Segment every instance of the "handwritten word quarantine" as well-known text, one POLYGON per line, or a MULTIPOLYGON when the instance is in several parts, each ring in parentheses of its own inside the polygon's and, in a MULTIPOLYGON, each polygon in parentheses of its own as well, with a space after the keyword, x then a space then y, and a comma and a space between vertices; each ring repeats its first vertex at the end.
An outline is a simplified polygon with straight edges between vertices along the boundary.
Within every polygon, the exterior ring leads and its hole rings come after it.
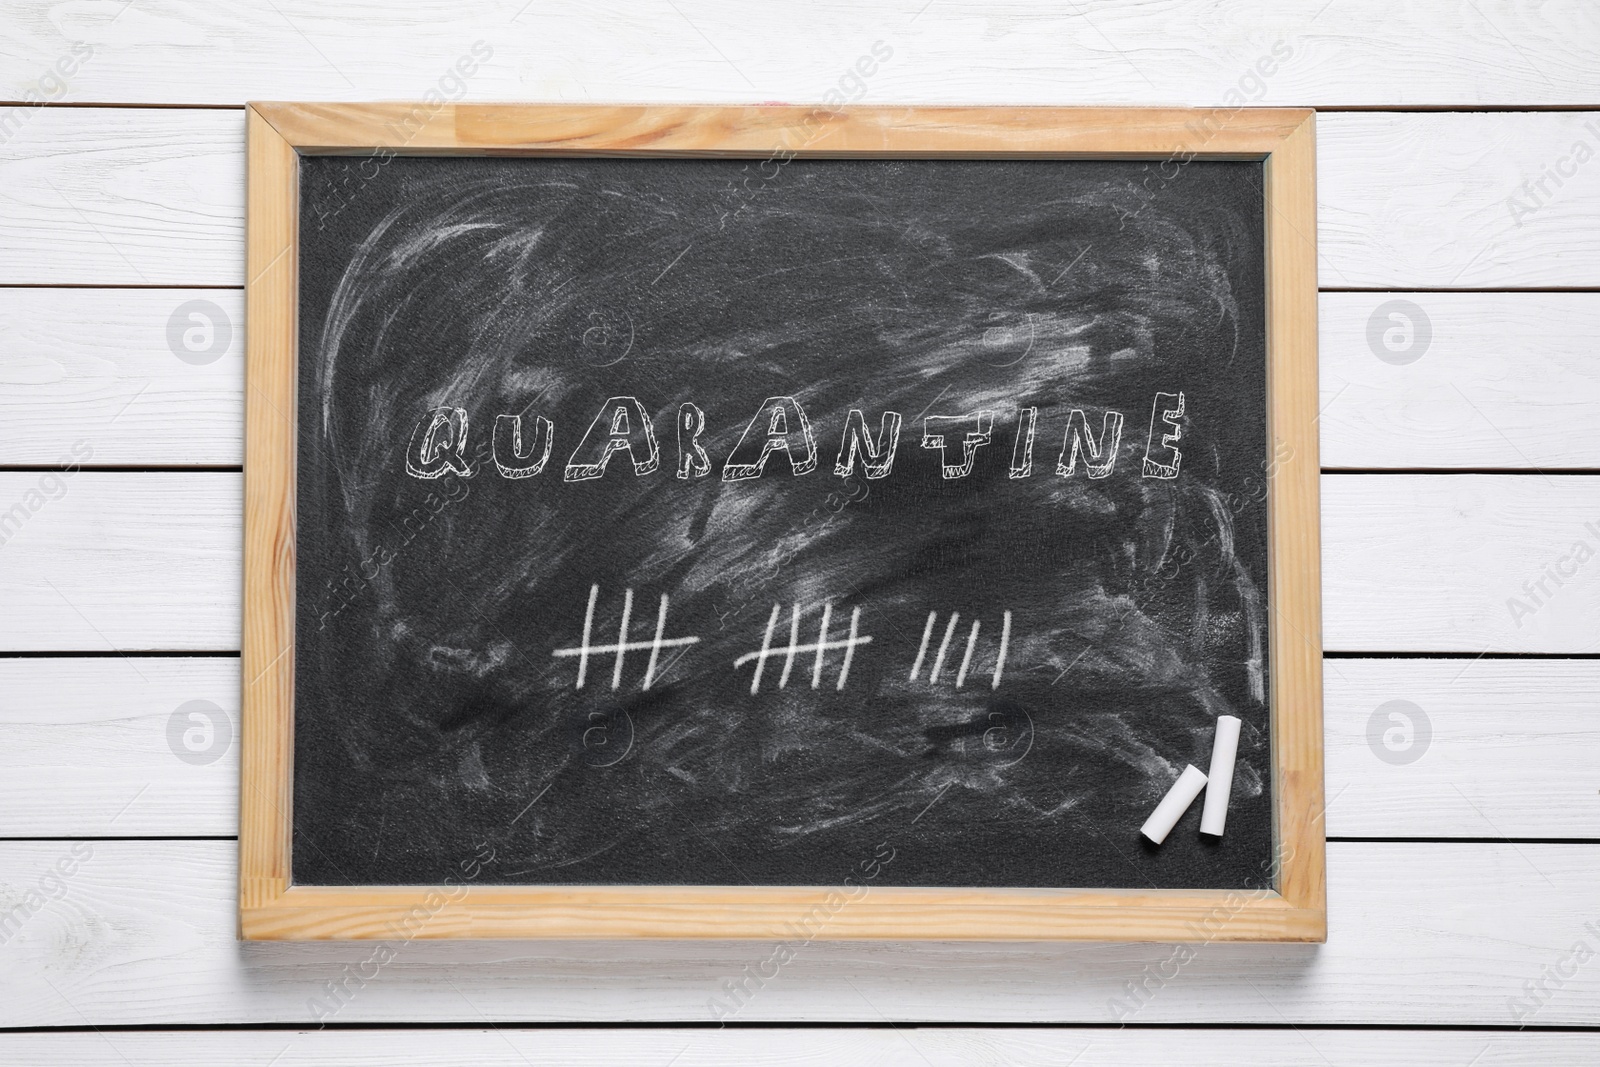
MULTIPOLYGON (((999 430, 995 410, 922 416, 916 452, 931 452, 945 481, 971 476, 981 449, 1010 446, 1009 478, 1022 479, 1033 476, 1035 447, 1042 437, 1037 407, 1020 407, 1009 417, 1009 429, 999 430)), ((719 466, 722 481, 736 482, 762 478, 770 466, 801 477, 820 469, 830 438, 810 420, 802 404, 794 396, 775 396, 765 399, 719 466), (779 452, 787 462, 773 463, 779 452)), ((560 470, 563 482, 577 483, 601 479, 614 469, 627 469, 640 478, 663 472, 663 440, 647 408, 636 396, 615 396, 607 399, 576 441, 560 470)), ((416 424, 406 448, 406 471, 414 478, 428 480, 450 475, 470 479, 478 469, 471 456, 469 416, 464 407, 442 406, 425 411, 416 424)), ((897 463, 913 462, 901 447, 905 419, 899 411, 882 411, 874 429, 865 412, 852 407, 845 418, 832 467, 833 475, 847 479, 859 470, 870 481, 889 477, 897 463)), ((1069 478, 1081 469, 1090 480, 1111 476, 1120 454, 1125 422, 1123 413, 1107 409, 1094 421, 1082 409, 1072 408, 1064 424, 1054 473, 1069 478)), ((516 480, 541 476, 550 462, 559 430, 550 418, 525 413, 497 415, 490 438, 493 466, 503 478, 516 480)), ((1176 479, 1180 470, 1186 415, 1184 393, 1157 392, 1153 398, 1140 474, 1143 478, 1176 479)), ((688 481, 709 476, 717 465, 705 446, 707 415, 696 403, 681 403, 666 447, 674 451, 667 468, 675 478, 688 481)))

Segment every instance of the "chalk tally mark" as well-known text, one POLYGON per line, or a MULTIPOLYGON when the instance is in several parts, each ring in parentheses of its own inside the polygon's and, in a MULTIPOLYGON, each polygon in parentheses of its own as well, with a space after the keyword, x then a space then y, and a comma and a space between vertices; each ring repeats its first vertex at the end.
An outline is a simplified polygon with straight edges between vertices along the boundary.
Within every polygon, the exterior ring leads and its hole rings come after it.
POLYGON ((599 584, 592 584, 586 609, 581 642, 578 646, 557 649, 551 654, 557 658, 574 657, 578 658, 578 672, 575 689, 583 689, 587 681, 589 661, 592 656, 611 655, 615 656, 611 682, 611 690, 620 689, 627 652, 649 650, 650 654, 642 683, 642 690, 649 690, 657 676, 661 650, 667 648, 687 647, 702 640, 697 636, 665 637, 666 621, 669 609, 669 597, 664 593, 660 597, 654 637, 647 641, 632 641, 628 639, 633 607, 634 589, 626 588, 617 641, 613 644, 593 645, 594 618, 600 590, 599 584))
MULTIPOLYGON (((941 675, 945 670, 960 618, 960 612, 952 612, 945 626, 927 680, 930 686, 938 684, 941 675)), ((956 689, 963 688, 971 669, 981 627, 981 621, 974 619, 969 628, 954 683, 956 689)), ((991 678, 991 689, 999 689, 1009 649, 1013 614, 1008 610, 1003 612, 1001 634, 991 678)), ((938 611, 930 611, 923 632, 918 652, 910 672, 909 681, 916 682, 926 660, 938 618, 938 611)))
POLYGON ((750 691, 753 695, 759 693, 768 659, 782 656, 783 664, 777 685, 780 690, 786 688, 798 655, 813 654, 810 687, 815 690, 820 688, 826 655, 830 651, 844 649, 844 655, 835 686, 836 692, 845 690, 856 647, 872 643, 873 636, 859 634, 860 607, 852 608, 847 638, 830 640, 829 635, 832 618, 832 602, 824 603, 816 641, 807 645, 800 642, 801 605, 797 602, 791 606, 788 644, 774 647, 773 642, 783 605, 775 603, 767 622, 761 649, 737 657, 733 664, 736 670, 750 662, 755 662, 750 691))

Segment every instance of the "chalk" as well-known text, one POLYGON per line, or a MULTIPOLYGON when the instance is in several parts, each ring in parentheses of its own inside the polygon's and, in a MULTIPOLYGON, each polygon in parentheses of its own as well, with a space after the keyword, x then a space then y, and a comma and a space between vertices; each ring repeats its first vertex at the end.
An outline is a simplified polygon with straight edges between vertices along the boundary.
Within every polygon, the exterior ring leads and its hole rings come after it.
POLYGON ((1236 755, 1242 720, 1234 716, 1222 715, 1217 717, 1213 748, 1200 829, 1202 833, 1218 836, 1223 835, 1234 772, 1236 755))
POLYGON ((1156 844, 1161 844, 1207 783, 1207 776, 1193 765, 1187 765, 1184 771, 1152 813, 1141 828, 1141 833, 1156 844))

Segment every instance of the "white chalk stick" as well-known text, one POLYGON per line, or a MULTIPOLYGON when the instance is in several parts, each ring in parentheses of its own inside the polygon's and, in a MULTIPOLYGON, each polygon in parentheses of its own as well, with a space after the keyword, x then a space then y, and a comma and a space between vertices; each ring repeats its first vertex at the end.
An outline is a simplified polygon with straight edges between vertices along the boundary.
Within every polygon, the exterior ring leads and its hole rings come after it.
POLYGON ((1215 735, 1200 829, 1202 833, 1221 836, 1224 831, 1242 721, 1236 716, 1222 715, 1216 719, 1215 735))
POLYGON ((1156 844, 1161 844, 1207 783, 1207 776, 1193 765, 1187 765, 1184 771, 1142 826, 1141 833, 1156 844))

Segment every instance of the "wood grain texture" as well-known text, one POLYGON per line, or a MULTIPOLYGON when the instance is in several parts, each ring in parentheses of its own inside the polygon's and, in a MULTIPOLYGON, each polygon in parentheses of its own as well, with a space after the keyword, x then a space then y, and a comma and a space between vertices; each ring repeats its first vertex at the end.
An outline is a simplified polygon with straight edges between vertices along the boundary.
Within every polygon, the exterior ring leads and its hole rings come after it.
POLYGON ((193 472, 124 474, 81 471, 70 475, 31 471, 0 473, 0 596, 9 609, 0 616, 0 647, 10 651, 79 650, 97 652, 149 649, 238 650, 239 644, 240 550, 242 509, 241 480, 238 474, 193 472))
MULTIPOLYGON (((1327 830, 1331 836, 1573 838, 1600 839, 1600 789, 1591 758, 1600 736, 1600 663, 1589 661, 1334 659, 1324 663, 1327 830), (1397 699, 1414 705, 1428 720, 1421 733, 1391 735, 1397 763, 1379 757, 1386 730, 1403 725, 1379 710, 1397 699), (1368 736, 1377 718, 1377 741, 1368 736)), ((167 733, 172 716, 190 700, 210 700, 237 722, 239 675, 235 658, 0 659, 0 837, 231 836, 237 832, 237 739, 210 764, 184 763, 174 752, 167 733)))
POLYGON ((1307 116, 1273 151, 1266 164, 1267 368, 1268 490, 1270 643, 1275 840, 1281 866, 1277 888, 1286 901, 1319 914, 1324 938, 1326 905, 1324 801, 1321 570, 1318 437, 1315 118, 1307 116))
POLYGON ((0 367, 0 464, 57 464, 80 441, 92 449, 87 465, 237 465, 242 461, 243 294, 230 290, 0 289, 0 341, 6 356, 0 367))
POLYGON ((245 446, 242 646, 241 650, 239 886, 240 910, 280 897, 289 884, 290 860, 294 654, 293 619, 295 549, 295 406, 298 258, 298 156, 254 109, 248 109, 249 165, 246 304, 248 313, 245 446))
POLYGON ((1230 105, 1236 101, 1303 106, 1386 105, 1586 104, 1600 95, 1590 47, 1597 31, 1594 9, 1578 0, 1532 5, 1433 0, 1399 7, 1373 0, 1327 6, 1317 0, 1298 0, 1247 13, 1209 0, 1179 0, 1094 10, 968 0, 933 6, 895 0, 827 4, 769 13, 758 23, 730 0, 679 0, 661 7, 565 0, 525 9, 519 0, 458 4, 432 0, 399 8, 296 0, 265 8, 238 1, 200 7, 164 0, 125 13, 113 8, 34 9, 18 2, 7 6, 6 95, 19 99, 76 39, 96 48, 68 82, 67 100, 230 104, 258 98, 413 99, 430 90, 482 100, 510 99, 751 102, 814 99, 829 91, 864 92, 872 102, 922 102, 1230 105), (894 56, 869 76, 851 81, 853 66, 875 39, 891 45, 894 56), (452 80, 458 62, 480 40, 493 54, 452 80))
POLYGON ((173 835, 234 836, 237 832, 239 666, 234 658, 109 657, 90 659, 0 659, 0 835, 94 837, 173 835), (205 701, 227 717, 228 723, 207 736, 186 710, 193 701, 205 701), (201 732, 185 737, 197 724, 201 732))
POLYGON ((1593 756, 1600 741, 1600 662, 1545 660, 1377 660, 1327 659, 1325 664, 1328 831, 1334 836, 1421 837, 1600 838, 1600 777, 1593 756))
MULTIPOLYGON (((1319 276, 1321 286, 1337 288, 1566 287, 1600 285, 1600 162, 1582 165, 1531 214, 1513 221, 1506 199, 1566 157, 1581 138, 1600 156, 1599 112, 1421 114, 1349 113, 1321 115, 1318 122, 1319 276)), ((225 111, 45 108, 10 140, 0 167, 0 283, 235 285, 243 283, 243 144, 241 115, 225 111)))
POLYGON ((107 283, 126 285, 236 285, 242 281, 244 210, 243 122, 241 113, 228 111, 44 109, 25 109, 31 118, 6 142, 0 170, 0 284, 107 283))
MULTIPOLYGON (((1600 606, 1600 566, 1590 559, 1559 587, 1545 578, 1550 593, 1531 616, 1513 616, 1506 602, 1515 595, 1532 605, 1522 584, 1535 582, 1586 538, 1593 552, 1600 543, 1584 524, 1600 525, 1600 480, 1590 475, 1324 475, 1321 479, 1324 647, 1336 651, 1579 653, 1595 651, 1600 640, 1590 621, 1600 606)), ((18 609, 0 616, 0 649, 15 651, 238 650, 241 485, 238 474, 201 472, 115 473, 84 471, 67 478, 65 496, 48 499, 17 528, 0 520, 0 594, 18 609)), ((0 472, 0 519, 26 500, 44 476, 38 472, 0 472)))
POLYGON ((1324 468, 1485 468, 1592 469, 1600 466, 1600 439, 1587 431, 1600 407, 1600 365, 1593 357, 1593 338, 1600 333, 1600 293, 1430 293, 1378 292, 1374 293, 1323 293, 1320 300, 1321 439, 1324 468))
POLYGON ((1319 232, 1323 250, 1321 284, 1325 287, 1532 288, 1600 285, 1600 260, 1594 256, 1600 221, 1600 114, 1585 112, 1398 115, 1376 114, 1328 116, 1320 125, 1319 153, 1331 163, 1320 175, 1319 232))
POLYGON ((365 1030, 22 1034, 0 1034, 0 1058, 43 1067, 155 1067, 227 1063, 245 1067, 388 1067, 395 1064, 472 1064, 481 1067, 527 1067, 624 1063, 646 1067, 722 1067, 759 1062, 767 1067, 947 1067, 977 1063, 1030 1067, 1135 1067, 1179 1060, 1188 1067, 1234 1067, 1243 1062, 1289 1067, 1363 1067, 1401 1063, 1414 1067, 1577 1067, 1600 1058, 1600 1035, 1577 1032, 1370 1032, 1301 1028, 1293 1031, 1087 1028, 1056 1031, 960 1028, 729 1030, 711 1032, 681 1029, 531 1030, 498 1027, 478 1030, 365 1030))
POLYGON ((1456 476, 1323 475, 1325 645, 1332 650, 1582 653, 1600 650, 1600 635, 1593 623, 1600 605, 1600 566, 1592 557, 1600 547, 1600 482, 1589 476, 1460 475, 1456 476))
POLYGON ((703 106, 451 104, 430 108, 411 103, 360 103, 350 104, 257 102, 250 105, 300 152, 362 156, 382 147, 410 153, 521 155, 653 154, 764 157, 786 151, 808 156, 903 156, 915 158, 1111 156, 1164 161, 1188 152, 1255 158, 1272 151, 1308 119, 1305 109, 1209 109, 1030 107, 1007 108, 894 106, 703 106))
MULTIPOLYGON (((269 7, 160 0, 137 5, 8 5, 0 66, 18 98, 79 38, 98 49, 65 89, 68 100, 241 103, 248 98, 415 98, 437 86, 478 38, 496 51, 465 83, 465 99, 820 100, 875 39, 893 44, 896 56, 866 81, 865 102, 1221 103, 1281 35, 1294 55, 1264 81, 1263 104, 1596 105, 1595 6, 1583 0, 1533 5, 1296 1, 1264 11, 1182 0, 1081 12, 971 2, 774 9, 755 24, 738 4, 685 0, 659 12, 601 4, 387 6, 299 1, 269 7)), ((1311 1014, 1335 1022, 1512 1024, 1508 1000, 1571 950, 1587 900, 1552 924, 1538 906, 1554 891, 1525 860, 1587 852, 1588 846, 1450 846, 1449 862, 1388 863, 1390 846, 1332 846, 1333 943, 1318 950, 1211 946, 1134 1020, 1172 1014, 1279 1026, 1311 1014), (1345 849, 1378 851, 1365 867, 1343 867, 1345 849)), ((1577 795, 1591 750, 1588 664, 1477 663, 1460 678, 1418 682, 1426 662, 1328 663, 1329 828, 1336 833, 1465 832, 1475 803, 1509 834, 1593 834, 1577 795), (1340 790, 1373 755, 1364 739, 1366 717, 1389 698, 1410 699, 1430 715, 1435 738, 1424 758, 1340 790)), ((1323 285, 1595 285, 1593 163, 1517 228, 1504 199, 1562 157, 1570 115, 1321 116, 1323 285)), ((144 135, 145 111, 0 110, 10 136, 0 157, 0 267, 11 282, 242 284, 242 123, 238 114, 168 112, 144 135), (195 125, 215 147, 187 157, 195 125), (41 177, 74 195, 90 226, 41 177)), ((335 946, 237 946, 231 941, 233 856, 225 844, 126 844, 126 861, 36 919, 31 932, 1 948, 0 984, 25 991, 5 1012, 22 1025, 84 1025, 73 1004, 132 1023, 191 1017, 217 1023, 311 1014, 305 999, 367 957, 335 946)), ((1587 440, 1589 315, 1551 293, 1420 299, 1437 327, 1433 351, 1411 366, 1348 367, 1341 356, 1367 360, 1359 305, 1342 328, 1334 300, 1365 301, 1369 294, 1323 295, 1323 461, 1332 466, 1595 466, 1587 440)), ((1451 606, 1535 577, 1516 568, 1591 514, 1554 482, 1463 510, 1396 483, 1401 502, 1324 500, 1328 553, 1350 574, 1367 560, 1411 556, 1402 590, 1328 576, 1328 610, 1363 648, 1430 633, 1450 647, 1475 644, 1476 613, 1451 628, 1451 606), (1337 546, 1371 520, 1393 535, 1346 553, 1337 546), (1486 526, 1510 554, 1474 546, 1486 526)), ((413 945, 341 1013, 472 1023, 539 1011, 578 1019, 704 1010, 709 987, 764 955, 731 956, 726 970, 676 946, 561 946, 552 965, 504 946, 413 945)), ((814 947, 757 998, 821 1016, 885 1021, 873 1007, 911 1005, 940 1020, 1021 1009, 1110 1020, 1104 1002, 1158 956, 1133 946, 955 951, 846 944, 814 947)), ((1593 1034, 1300 1031, 1102 1031, 957 1037, 945 1058, 1065 1062, 1091 1037, 1083 1062, 1593 1063, 1593 1034)), ((0 1060, 52 1062, 271 1062, 287 1063, 441 1061, 464 1049, 473 1062, 523 1062, 588 1034, 367 1033, 0 1034, 0 1060)), ((144 474, 55 528, 63 553, 0 546, 0 585, 48 561, 53 581, 90 568, 89 587, 181 552, 205 562, 220 542, 237 543, 238 484, 137 545, 112 534, 130 517, 136 530, 164 505, 144 474)), ((942 1032, 904 1028, 812 1046, 816 1033, 698 1036, 751 1041, 728 1057, 693 1043, 679 1063, 768 1060, 940 1062, 942 1032)), ((167 641, 184 611, 199 611, 205 644, 236 645, 237 590, 167 565, 163 589, 108 610, 127 616, 133 646, 167 641)), ((93 461, 127 462, 223 446, 188 432, 192 417, 223 426, 238 388, 167 420, 135 401, 93 461)), ((90 396, 14 412, 14 384, 0 391, 0 422, 37 443, 51 464, 50 432, 99 417, 90 396)), ((1566 984, 1531 1021, 1595 1023, 1592 985, 1566 984)), ((614 1030, 620 1060, 679 1055, 667 1035, 614 1030)), ((76 351, 160 352, 113 321, 76 351)), ((123 368, 94 404, 130 399, 142 384, 123 368)), ((68 788, 33 796, 28 807, 76 811, 68 788)), ((1595 870, 1551 870, 1562 892, 1593 883, 1595 870)), ((41 684, 69 691, 76 662, 66 659, 41 684)), ((81 620, 63 631, 85 648, 105 647, 81 620)), ((16 894, 24 868, 10 855, 0 892, 16 894)), ((30 620, 15 613, 1 647, 16 647, 30 620)), ((18 336, 56 346, 57 332, 27 325, 18 336)), ((98 699, 109 712, 130 689, 115 686, 98 699)), ((1580 633, 1594 613, 1572 610, 1566 628, 1580 633)))
MULTIPOLYGON (((1600 404, 1600 368, 1590 356, 1591 338, 1600 332, 1600 295, 1589 293, 1322 293, 1319 300, 1321 452, 1324 468, 1600 468, 1600 439, 1582 431, 1600 404), (1410 301, 1427 316, 1430 339, 1413 362, 1397 364, 1378 359, 1367 337, 1373 315, 1395 300, 1410 301)), ((208 290, 0 289, 0 336, 8 354, 0 397, 0 464, 54 464, 82 439, 94 448, 87 465, 224 465, 242 462, 243 300, 238 292, 208 290), (232 336, 227 352, 206 365, 183 362, 170 349, 166 326, 175 309, 193 299, 212 300, 228 318, 232 336)), ((1384 313, 1378 325, 1394 326, 1384 313)))
MULTIPOLYGON (((1128 1022, 1459 1024, 1516 1025, 1508 1000, 1567 956, 1596 920, 1592 887, 1600 872, 1600 848, 1588 845, 1335 843, 1329 849, 1330 938, 1326 946, 1206 944, 1182 964, 1172 945, 1096 944, 811 943, 749 995, 736 1021, 783 1020, 994 1022, 1078 1021, 1113 1026, 1130 981, 1152 992, 1124 1013, 1128 1022)), ((33 914, 4 947, 7 965, 0 973, 0 1025, 73 1025, 359 1021, 714 1021, 712 999, 773 955, 773 942, 587 942, 541 943, 390 942, 387 963, 375 943, 239 944, 234 940, 235 851, 229 842, 100 842, 58 899, 33 914), (317 1000, 344 986, 344 1003, 317 1000)), ((1524 1021, 1544 1026, 1600 1024, 1600 968, 1581 967, 1524 1021)), ((19 842, 0 845, 0 882, 12 896, 37 883, 67 849, 64 842, 19 842)))
MULTIPOLYGON (((292 887, 275 896, 258 895, 240 906, 240 936, 259 941, 387 941, 408 930, 413 940, 493 939, 778 940, 809 927, 816 941, 1079 941, 1100 942, 1197 941, 1316 942, 1327 936, 1323 899, 1300 885, 1291 897, 1267 891, 1076 889, 869 888, 858 898, 830 888, 762 886, 492 886, 464 891, 458 881, 447 888, 381 887, 292 887)), ((1314 889, 1322 883, 1320 872, 1299 873, 1314 889)))

